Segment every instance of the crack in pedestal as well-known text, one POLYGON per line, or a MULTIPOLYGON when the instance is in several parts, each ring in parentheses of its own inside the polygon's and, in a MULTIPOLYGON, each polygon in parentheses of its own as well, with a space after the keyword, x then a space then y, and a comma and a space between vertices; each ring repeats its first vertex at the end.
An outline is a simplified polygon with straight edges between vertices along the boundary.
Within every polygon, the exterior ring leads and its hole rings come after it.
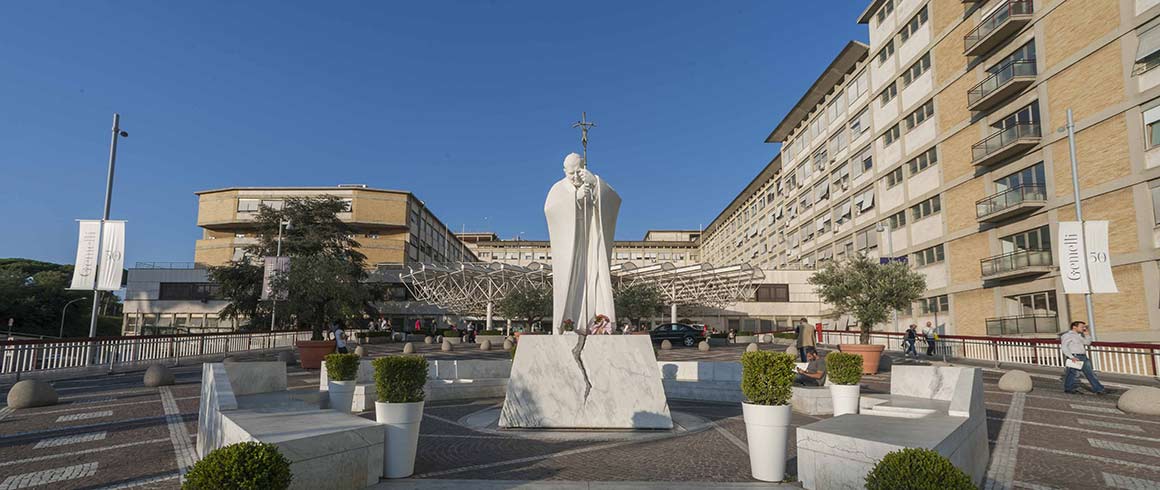
POLYGON ((574 358, 580 369, 585 383, 584 401, 586 402, 592 387, 584 364, 581 357, 582 352, 585 344, 586 334, 577 332, 578 341, 572 350, 574 358))

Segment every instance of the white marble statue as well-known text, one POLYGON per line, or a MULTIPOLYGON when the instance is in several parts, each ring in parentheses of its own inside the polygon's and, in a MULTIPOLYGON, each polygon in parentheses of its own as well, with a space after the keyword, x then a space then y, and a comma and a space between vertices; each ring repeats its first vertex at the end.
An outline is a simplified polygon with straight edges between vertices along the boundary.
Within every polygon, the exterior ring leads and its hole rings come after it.
MULTIPOLYGON (((564 159, 565 177, 552 186, 545 203, 545 209, 552 253, 553 283, 553 333, 560 334, 565 320, 573 320, 577 333, 585 334, 597 315, 604 315, 610 325, 616 325, 616 319, 610 273, 610 264, 616 220, 621 200, 618 194, 598 176, 589 171, 583 158, 574 152, 564 159)), ((611 329, 601 329, 601 333, 611 333, 611 329)))

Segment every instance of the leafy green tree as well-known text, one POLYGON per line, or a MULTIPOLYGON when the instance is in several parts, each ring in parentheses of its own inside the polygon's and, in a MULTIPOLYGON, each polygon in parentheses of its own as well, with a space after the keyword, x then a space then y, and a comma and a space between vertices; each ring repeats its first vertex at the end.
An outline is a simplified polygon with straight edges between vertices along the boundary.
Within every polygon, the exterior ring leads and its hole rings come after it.
MULTIPOLYGON (((6 333, 9 319, 14 319, 13 332, 52 336, 57 336, 61 328, 62 311, 69 305, 65 313, 64 337, 87 336, 89 332, 92 291, 69 291, 73 267, 69 264, 59 264, 19 258, 0 259, 0 333, 6 333)), ((98 319, 98 335, 121 335, 121 316, 119 299, 111 292, 103 291, 100 295, 100 315, 98 319)))
POLYGON ((662 292, 654 284, 640 282, 621 287, 614 291, 614 300, 617 316, 621 318, 628 318, 633 325, 639 325, 644 317, 657 315, 664 305, 662 292))
POLYGON ((277 302, 279 325, 307 325, 314 331, 313 339, 322 339, 322 329, 332 320, 351 321, 373 311, 372 303, 383 296, 382 285, 367 283, 366 257, 359 252, 354 229, 337 216, 348 211, 346 202, 332 196, 320 197, 287 199, 280 210, 262 205, 253 220, 258 243, 245 248, 245 258, 223 266, 210 268, 210 278, 221 286, 221 294, 229 303, 220 313, 226 318, 249 318, 251 329, 261 329, 268 325, 273 301, 261 301, 262 271, 261 258, 277 255, 279 229, 284 222, 290 225, 282 228, 281 255, 290 258, 290 271, 280 275, 271 283, 275 293, 287 298, 277 302))
POLYGON ((886 320, 890 312, 904 309, 919 298, 926 289, 925 275, 912 271, 906 263, 894 262, 884 265, 873 262, 863 254, 841 261, 831 261, 810 277, 809 282, 814 285, 822 300, 833 306, 835 313, 850 315, 858 321, 860 329, 860 343, 868 344, 871 330, 873 326, 886 320))
POLYGON ((552 293, 550 288, 543 286, 536 286, 528 285, 514 289, 507 294, 495 305, 500 314, 507 318, 512 319, 524 320, 529 327, 552 313, 552 293))

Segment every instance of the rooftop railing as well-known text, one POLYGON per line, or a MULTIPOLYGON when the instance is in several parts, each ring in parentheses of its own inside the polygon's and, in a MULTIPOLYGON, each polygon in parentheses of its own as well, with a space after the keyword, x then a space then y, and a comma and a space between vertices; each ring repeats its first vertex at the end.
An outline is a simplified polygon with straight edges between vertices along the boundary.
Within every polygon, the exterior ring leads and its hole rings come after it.
POLYGON ((1010 20, 1013 16, 1030 15, 1034 13, 1032 0, 1008 0, 1005 4, 990 14, 980 22, 978 26, 964 37, 964 51, 969 52, 977 45, 1010 20))
POLYGON ((1039 123, 1034 122, 1016 124, 1003 129, 979 142, 972 146, 972 157, 975 162, 983 161, 989 156, 994 154, 1014 143, 1023 139, 1033 138, 1037 139, 1041 137, 1041 131, 1039 123))
POLYGON ((1014 272, 1023 271, 1033 267, 1048 267, 1053 265, 1053 259, 1051 250, 1029 250, 1025 249, 987 258, 981 260, 981 273, 983 278, 1005 275, 1014 272))
POLYGON ((1046 189, 1043 184, 1024 184, 1004 191, 977 201, 976 205, 977 211, 977 218, 982 219, 995 214, 1022 204, 1032 202, 1041 203, 1047 201, 1046 189))
POLYGON ((968 106, 972 106, 1003 87, 1007 86, 1012 80, 1022 77, 1035 77, 1037 73, 1036 61, 1032 59, 1026 60, 1013 60, 1006 63, 997 71, 968 91, 968 106))

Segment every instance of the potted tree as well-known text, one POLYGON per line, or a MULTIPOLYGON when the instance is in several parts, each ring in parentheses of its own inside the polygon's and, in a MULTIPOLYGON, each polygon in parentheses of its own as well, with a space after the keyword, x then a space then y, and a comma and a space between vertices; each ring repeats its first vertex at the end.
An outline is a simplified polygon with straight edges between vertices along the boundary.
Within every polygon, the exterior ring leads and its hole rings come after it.
POLYGON ((385 478, 404 478, 413 475, 416 450, 425 397, 424 387, 427 380, 428 364, 423 356, 387 356, 373 361, 378 398, 375 405, 377 422, 385 427, 383 473, 385 478))
POLYGON ((743 402, 743 416, 745 421, 752 476, 756 479, 769 482, 783 481, 785 476, 787 441, 791 410, 790 402, 794 375, 794 357, 787 354, 767 351, 745 352, 740 360, 743 368, 741 387, 748 402, 743 402))
POLYGON ((352 411, 353 397, 357 380, 356 381, 360 357, 355 354, 342 354, 337 353, 327 355, 325 359, 328 378, 328 393, 331 409, 347 412, 352 411))
POLYGON ((833 404, 833 416, 837 416, 845 414, 857 414, 859 410, 860 396, 860 381, 863 369, 863 362, 861 356, 857 354, 838 352, 834 351, 828 354, 825 359, 827 376, 833 404))
POLYGON ((876 374, 884 345, 870 345, 870 334, 873 326, 886 321, 890 313, 907 307, 920 298, 926 287, 925 276, 910 269, 906 263, 896 262, 881 264, 873 262, 863 254, 841 261, 828 261, 824 267, 812 275, 809 280, 822 300, 832 306, 835 314, 852 316, 858 323, 860 329, 859 344, 839 344, 839 350, 862 355, 863 374, 876 374))

